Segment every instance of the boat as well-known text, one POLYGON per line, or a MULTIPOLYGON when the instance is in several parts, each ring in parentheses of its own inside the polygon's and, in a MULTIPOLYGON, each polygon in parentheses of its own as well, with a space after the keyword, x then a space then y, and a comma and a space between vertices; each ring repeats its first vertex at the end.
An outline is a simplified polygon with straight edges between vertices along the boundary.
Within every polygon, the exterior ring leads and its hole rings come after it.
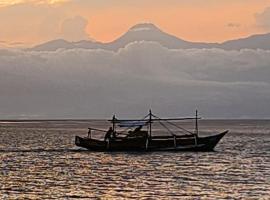
POLYGON ((153 114, 150 109, 148 116, 147 114, 143 119, 118 119, 114 116, 110 121, 112 125, 108 131, 89 127, 88 136, 86 137, 75 136, 75 144, 76 146, 85 148, 91 151, 146 151, 194 151, 198 152, 213 151, 218 143, 228 132, 228 130, 211 136, 199 136, 198 119, 202 119, 198 117, 198 111, 196 110, 196 117, 176 118, 160 118, 153 114), (184 120, 195 120, 195 127, 194 131, 190 131, 178 125, 175 121, 182 121, 184 120), (153 124, 159 123, 170 135, 154 135, 153 124), (101 132, 106 135, 103 140, 94 138, 92 136, 94 132, 101 132), (178 131, 177 133, 169 128, 169 125, 174 127, 178 131), (125 128, 125 130, 117 130, 118 127, 125 128), (182 134, 178 134, 179 130, 180 130, 182 134))

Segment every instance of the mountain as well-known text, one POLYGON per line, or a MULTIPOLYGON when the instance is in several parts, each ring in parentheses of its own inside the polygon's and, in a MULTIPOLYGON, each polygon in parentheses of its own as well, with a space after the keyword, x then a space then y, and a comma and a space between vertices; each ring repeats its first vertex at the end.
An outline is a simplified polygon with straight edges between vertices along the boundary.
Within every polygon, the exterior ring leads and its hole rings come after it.
POLYGON ((114 50, 116 50, 127 45, 128 44, 135 41, 151 41, 160 43, 163 46, 172 49, 185 48, 183 49, 192 48, 209 48, 214 44, 189 42, 178 38, 172 35, 166 33, 161 30, 153 24, 149 23, 145 23, 141 24, 138 24, 130 28, 127 33, 126 33, 122 36, 114 41, 108 44, 108 48, 114 50))
POLYGON ((164 32, 157 27, 153 24, 149 23, 141 23, 143 24, 138 24, 132 27, 123 35, 117 39, 111 42, 107 43, 96 42, 83 40, 78 42, 69 42, 61 39, 57 40, 50 41, 46 43, 38 45, 28 50, 43 51, 53 51, 61 48, 66 49, 80 48, 87 49, 104 49, 117 51, 119 48, 123 48, 128 44, 137 41, 151 41, 160 43, 161 45, 170 49, 179 49, 202 48, 219 48, 229 50, 237 50, 245 48, 250 49, 270 49, 270 33, 267 34, 255 35, 245 38, 240 39, 232 40, 222 43, 212 43, 194 42, 186 41, 177 37, 164 32))
POLYGON ((83 40, 84 41, 74 42, 69 42, 65 40, 61 39, 56 39, 58 40, 54 40, 41 44, 29 49, 29 50, 40 51, 54 51, 58 49, 71 49, 78 48, 91 49, 102 48, 102 43, 89 41, 83 40))
POLYGON ((263 34, 253 35, 249 37, 235 40, 231 40, 220 44, 219 48, 226 49, 226 50, 230 50, 249 49, 260 49, 269 50, 270 48, 270 33, 266 33, 268 34, 263 34))
POLYGON ((71 43, 62 39, 57 39, 59 40, 55 40, 47 42, 43 44, 38 45, 32 48, 31 49, 31 50, 40 51, 52 51, 62 48, 66 49, 70 48, 74 48, 74 45, 71 43))

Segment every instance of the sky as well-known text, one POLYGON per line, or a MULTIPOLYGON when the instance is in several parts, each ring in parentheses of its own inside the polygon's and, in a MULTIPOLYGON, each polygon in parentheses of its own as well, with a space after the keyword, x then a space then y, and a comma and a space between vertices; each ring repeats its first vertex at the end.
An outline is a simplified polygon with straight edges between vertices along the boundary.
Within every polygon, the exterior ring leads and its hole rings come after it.
MULTIPOLYGON (((150 107, 155 114, 164 117, 191 116, 197 108, 203 118, 264 118, 270 118, 270 48, 254 49, 250 48, 230 50, 218 48, 199 49, 195 48, 185 49, 180 47, 172 48, 162 44, 167 42, 168 37, 154 27, 154 32, 147 30, 150 26, 142 28, 135 28, 129 31, 124 45, 114 50, 95 48, 90 49, 74 47, 69 49, 61 48, 48 51, 22 48, 60 38, 70 41, 87 40, 94 40, 106 42, 114 40, 123 34, 131 27, 138 23, 147 22, 153 23, 163 31, 189 41, 219 42, 260 33, 270 33, 270 1, 262 0, 155 0, 96 0, 49 0, 18 0, 14 1, 0 0, 0 119, 24 119, 109 118, 114 114, 120 117, 137 117, 146 115, 150 107), (133 40, 138 36, 159 37, 160 40, 133 40)), ((252 40, 258 46, 265 44, 252 40)), ((265 35, 267 42, 270 35, 265 35)))
POLYGON ((0 0, 0 45, 5 46, 31 46, 51 40, 62 38, 71 41, 85 40, 87 39, 105 42, 113 41, 126 32, 129 28, 138 23, 145 22, 150 22, 156 25, 166 32, 189 41, 218 42, 244 37, 254 34, 261 33, 265 33, 270 31, 270 0, 264 0, 165 0, 93 0, 89 1, 83 0, 0 0))

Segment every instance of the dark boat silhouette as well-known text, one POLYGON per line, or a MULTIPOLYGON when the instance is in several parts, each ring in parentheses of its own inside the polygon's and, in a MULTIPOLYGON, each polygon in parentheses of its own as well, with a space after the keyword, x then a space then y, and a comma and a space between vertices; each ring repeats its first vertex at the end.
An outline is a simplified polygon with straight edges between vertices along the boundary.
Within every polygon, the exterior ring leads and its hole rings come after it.
POLYGON ((216 135, 201 137, 197 134, 199 133, 198 126, 198 116, 196 111, 196 118, 160 118, 152 114, 151 110, 148 115, 143 119, 137 120, 117 120, 114 115, 113 120, 108 120, 112 123, 112 127, 107 131, 93 128, 89 128, 88 137, 75 136, 75 143, 77 146, 85 148, 91 151, 213 151, 215 147, 222 138, 229 131, 225 131, 216 135), (153 136, 152 124, 157 122, 161 124, 172 135, 153 136), (187 130, 172 122, 173 121, 178 121, 180 120, 195 120, 195 131, 193 132, 187 130), (92 139, 92 131, 100 131, 106 133, 105 140, 92 139), (181 135, 177 135, 166 126, 165 122, 181 130, 187 134, 181 135), (116 129, 116 125, 121 127, 134 128, 136 129, 128 132, 118 132, 116 129), (144 126, 147 130, 142 130, 144 126))

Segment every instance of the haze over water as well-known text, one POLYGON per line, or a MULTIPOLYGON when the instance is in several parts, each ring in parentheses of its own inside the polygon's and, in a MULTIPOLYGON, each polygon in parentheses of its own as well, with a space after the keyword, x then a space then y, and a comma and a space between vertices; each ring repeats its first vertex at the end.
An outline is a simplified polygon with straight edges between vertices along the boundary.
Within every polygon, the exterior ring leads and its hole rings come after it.
MULTIPOLYGON (((90 152, 74 147, 74 135, 87 136, 87 127, 92 126, 107 129, 107 122, 99 121, 26 121, 0 122, 0 199, 87 199, 91 198, 100 199, 269 199, 270 187, 270 120, 202 120, 200 124, 201 134, 213 134, 227 129, 231 132, 223 138, 216 148, 215 152, 198 153, 186 152, 174 153, 170 152, 144 153, 114 153, 90 152)), ((191 124, 184 124, 185 127, 191 127, 191 124)))

